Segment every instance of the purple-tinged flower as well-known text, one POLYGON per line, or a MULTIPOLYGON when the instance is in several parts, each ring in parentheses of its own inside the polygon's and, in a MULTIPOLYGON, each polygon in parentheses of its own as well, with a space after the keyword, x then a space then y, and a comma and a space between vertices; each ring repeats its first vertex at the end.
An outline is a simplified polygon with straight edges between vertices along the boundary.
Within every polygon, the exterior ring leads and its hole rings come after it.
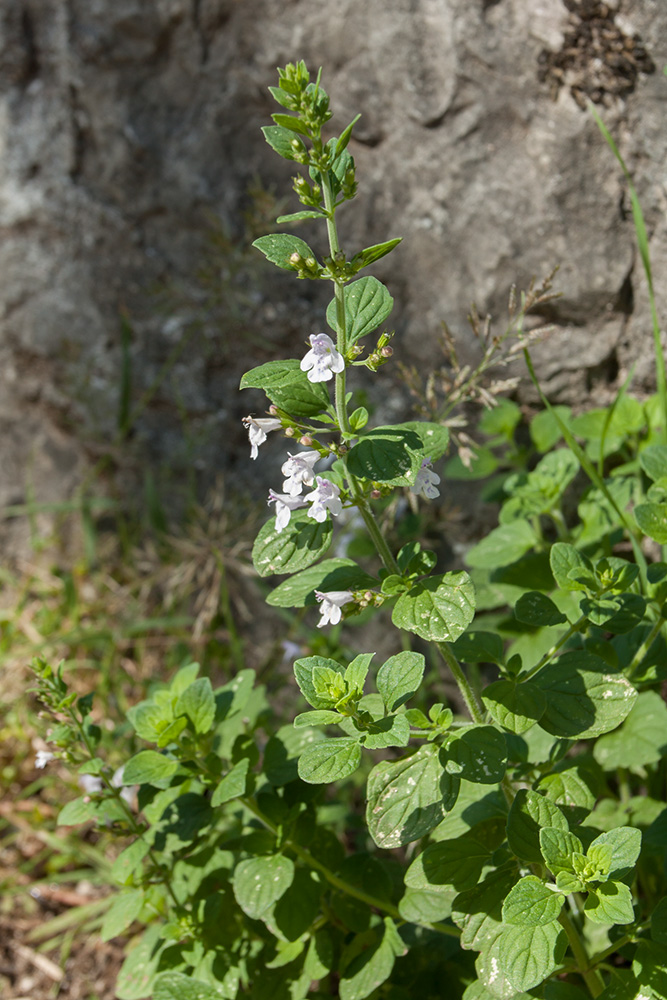
POLYGON ((327 479, 317 476, 316 479, 317 485, 313 492, 304 499, 312 505, 307 515, 320 523, 326 520, 327 510, 334 516, 340 515, 342 508, 342 503, 340 499, 340 488, 327 479))
POLYGON ((410 487, 410 491, 415 495, 422 495, 429 500, 437 498, 440 494, 436 486, 440 481, 440 477, 431 470, 431 460, 427 458, 422 461, 421 467, 417 474, 414 484, 410 487))
POLYGON ((301 497, 295 497, 288 494, 280 494, 270 489, 268 504, 275 502, 276 508, 276 532, 279 533, 287 526, 290 520, 292 510, 298 509, 306 506, 306 500, 301 497))
POLYGON ((258 456, 258 447, 266 441, 268 432, 279 429, 282 425, 281 420, 273 417, 267 418, 254 418, 250 415, 241 419, 249 434, 249 438, 251 446, 251 459, 255 460, 258 456))
POLYGON ((342 372, 346 366, 343 356, 339 353, 330 337, 324 333, 309 336, 311 347, 300 363, 301 370, 307 372, 308 381, 319 382, 330 380, 334 374, 342 372))
POLYGON ((328 624, 334 625, 340 623, 342 616, 342 607, 353 599, 353 593, 350 591, 343 591, 325 592, 315 591, 316 598, 321 604, 320 611, 321 617, 317 627, 320 628, 328 624))
POLYGON ((314 466, 321 457, 319 451, 309 450, 295 455, 288 453, 289 458, 283 465, 281 471, 287 477, 283 483, 283 491, 291 496, 299 496, 304 485, 311 487, 314 481, 314 466))

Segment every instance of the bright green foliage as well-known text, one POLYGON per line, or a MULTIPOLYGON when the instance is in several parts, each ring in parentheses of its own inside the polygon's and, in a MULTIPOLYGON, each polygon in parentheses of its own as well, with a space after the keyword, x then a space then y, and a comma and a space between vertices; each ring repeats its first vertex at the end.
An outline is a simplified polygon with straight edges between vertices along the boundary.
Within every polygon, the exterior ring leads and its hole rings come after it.
MULTIPOLYGON (((119 977, 118 998, 303 1000, 337 995, 343 1000, 463 997, 467 1000, 580 1000, 585 993, 608 1000, 667 1000, 667 810, 664 805, 667 714, 660 687, 666 676, 667 567, 654 546, 667 540, 667 390, 659 373, 659 398, 640 402, 623 388, 609 407, 577 415, 548 403, 525 356, 546 409, 525 426, 520 406, 482 389, 483 367, 469 375, 455 361, 428 380, 420 412, 434 418, 375 426, 370 392, 354 400, 357 374, 372 378, 390 358, 392 295, 376 277, 357 274, 398 246, 396 238, 347 255, 340 247, 336 212, 357 194, 352 121, 338 137, 322 135, 331 115, 328 95, 302 62, 279 70, 279 86, 270 89, 280 108, 264 131, 269 146, 302 171, 293 182, 302 209, 278 221, 326 224, 328 252, 316 257, 308 242, 276 232, 254 241, 269 263, 302 279, 332 282, 320 368, 302 371, 300 359, 270 361, 244 374, 240 387, 263 391, 271 405, 269 427, 320 459, 333 458, 325 476, 307 468, 287 524, 271 515, 253 545, 253 564, 260 578, 286 577, 267 593, 307 650, 295 661, 292 697, 265 691, 249 669, 217 688, 190 663, 128 713, 137 748, 124 767, 123 786, 136 786, 136 810, 107 764, 90 699, 69 691, 61 669, 37 663, 39 694, 58 724, 48 737, 59 755, 101 787, 64 805, 59 822, 106 825, 126 840, 111 869, 117 888, 101 927, 105 938, 145 926, 119 977), (482 495, 496 506, 498 523, 464 554, 470 574, 441 554, 441 523, 427 513, 441 474, 430 468, 455 445, 443 475, 472 480, 495 474, 482 495), (496 402, 479 421, 485 444, 471 457, 449 401, 438 407, 439 379, 454 402, 496 402), (372 618, 381 656, 365 651, 354 617, 372 618), (343 508, 358 511, 350 535, 338 533, 334 557, 327 558, 343 508), (291 702, 293 725, 280 725, 271 710, 291 702), (323 632, 308 633, 319 607, 323 632), (342 632, 323 630, 342 620, 342 632)), ((524 348, 523 319, 530 308, 549 301, 548 283, 513 303, 510 327, 524 348)), ((503 339, 490 337, 473 315, 473 327, 491 353, 503 339)))

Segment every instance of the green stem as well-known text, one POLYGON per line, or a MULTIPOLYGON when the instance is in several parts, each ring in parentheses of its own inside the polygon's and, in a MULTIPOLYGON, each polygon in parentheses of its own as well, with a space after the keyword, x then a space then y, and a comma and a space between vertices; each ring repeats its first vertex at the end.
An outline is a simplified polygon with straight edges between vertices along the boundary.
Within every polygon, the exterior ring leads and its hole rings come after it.
MULTIPOLYGON (((397 907, 385 900, 375 897, 354 885, 347 882, 334 873, 302 846, 289 839, 283 842, 284 848, 291 850, 304 864, 320 873, 331 886, 402 923, 405 923, 397 907)), ((242 798, 238 800, 272 832, 277 834, 278 830, 276 826, 261 810, 252 799, 242 798)), ((419 925, 447 936, 460 937, 460 931, 455 927, 440 923, 419 923, 419 925)))
POLYGON ((565 909, 563 909, 558 919, 566 934, 580 974, 583 978, 593 998, 599 997, 604 988, 604 982, 599 972, 592 969, 589 957, 585 947, 575 927, 565 909))
POLYGON ((653 643, 659 635, 664 623, 663 617, 659 615, 658 619, 654 624, 652 630, 637 651, 626 671, 626 676, 630 681, 653 643))
MULTIPOLYGON (((327 215, 326 223, 331 257, 335 260, 340 248, 335 215, 334 197, 328 170, 321 170, 322 188, 325 208, 327 215)), ((345 358, 347 351, 347 340, 344 289, 344 284, 338 280, 333 278, 336 310, 337 350, 345 358)), ((346 396, 346 369, 335 375, 335 407, 340 430, 344 434, 350 435, 351 431, 347 409, 346 396)))
POLYGON ((446 642, 437 642, 436 645, 449 668, 455 680, 467 707, 470 715, 475 723, 483 723, 484 719, 484 711, 482 706, 478 700, 460 664, 454 656, 446 642))
POLYGON ((569 628, 557 642, 546 652, 535 666, 521 675, 521 680, 526 681, 535 675, 565 644, 573 635, 580 631, 582 627, 587 621, 586 616, 582 614, 576 622, 571 624, 569 628))

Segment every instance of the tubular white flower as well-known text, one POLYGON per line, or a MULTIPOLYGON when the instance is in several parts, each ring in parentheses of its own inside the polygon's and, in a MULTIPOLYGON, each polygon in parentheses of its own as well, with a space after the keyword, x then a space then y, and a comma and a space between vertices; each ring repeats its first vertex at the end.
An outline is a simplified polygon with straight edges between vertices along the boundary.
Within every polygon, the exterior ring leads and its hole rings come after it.
POLYGON ((311 347, 300 363, 301 370, 307 372, 308 379, 312 382, 329 381, 335 373, 341 373, 345 367, 345 362, 343 357, 338 351, 331 338, 325 333, 309 336, 311 347))
POLYGON ((55 754, 49 751, 40 750, 36 752, 35 761, 35 766, 37 769, 41 769, 45 768, 47 764, 55 758, 55 754))
POLYGON ((427 458, 422 461, 421 467, 416 477, 414 484, 409 487, 411 492, 415 495, 422 495, 428 499, 434 499, 438 497, 440 493, 436 486, 440 481, 440 477, 431 470, 431 460, 427 458))
POLYGON ((320 611, 321 617, 317 627, 320 628, 328 624, 334 625, 339 623, 342 617, 342 607, 353 599, 353 593, 350 591, 343 591, 325 592, 315 591, 316 598, 321 604, 320 611))
POLYGON ((283 491, 291 496, 298 496, 301 492, 304 485, 311 487, 314 481, 314 466, 321 457, 318 451, 310 450, 294 455, 288 452, 289 458, 283 465, 281 471, 287 477, 283 483, 283 491))
POLYGON ((328 510, 334 516, 340 515, 342 508, 342 503, 340 499, 340 488, 327 479, 317 476, 316 479, 317 485, 313 492, 304 499, 312 505, 307 515, 319 522, 323 522, 326 518, 328 510))
POLYGON ((292 510, 298 509, 306 506, 306 500, 300 496, 295 497, 288 494, 280 494, 270 489, 269 494, 268 504, 275 503, 276 507, 276 532, 279 533, 287 526, 290 520, 292 510))
POLYGON ((281 427, 282 423, 280 419, 274 418, 254 418, 250 415, 241 419, 249 434, 249 438, 251 446, 251 459, 255 460, 258 456, 258 447, 266 441, 268 433, 281 427))

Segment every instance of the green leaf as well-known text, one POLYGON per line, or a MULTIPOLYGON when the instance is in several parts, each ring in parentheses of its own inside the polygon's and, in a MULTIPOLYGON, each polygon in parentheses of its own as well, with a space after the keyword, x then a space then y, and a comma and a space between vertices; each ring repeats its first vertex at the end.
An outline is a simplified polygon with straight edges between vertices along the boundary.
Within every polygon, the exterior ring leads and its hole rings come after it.
POLYGON ((307 747, 299 759, 298 766, 298 773, 300 778, 310 784, 328 783, 333 781, 342 780, 352 774, 359 766, 361 759, 361 748, 358 740, 350 737, 336 737, 313 744, 307 747))
POLYGON ((451 913, 452 893, 419 889, 407 888, 405 893, 398 904, 398 909, 401 916, 407 922, 419 924, 439 922, 448 918, 451 913))
POLYGON ((528 875, 520 880, 511 890, 505 900, 502 911, 503 923, 524 927, 546 925, 558 919, 565 897, 561 892, 555 892, 534 875, 528 875))
POLYGON ((250 764, 250 761, 247 757, 242 759, 232 767, 230 771, 222 778, 216 787, 211 798, 211 806, 215 808, 227 802, 244 795, 246 791, 247 776, 250 764))
POLYGON ((211 683, 208 677, 198 679, 188 686, 178 699, 175 708, 175 715, 187 715, 194 728, 195 732, 200 735, 209 732, 213 724, 216 710, 216 705, 211 683))
POLYGON ((549 870, 555 875, 562 871, 569 872, 573 871, 572 855, 576 853, 581 854, 583 849, 581 842, 577 837, 568 831, 551 827, 545 827, 540 830, 539 837, 542 857, 549 870))
POLYGON ((440 759, 446 773, 466 780, 483 784, 495 784, 501 781, 505 773, 507 760, 507 750, 504 735, 492 726, 480 725, 470 725, 452 733, 440 752, 440 759))
POLYGON ((368 247, 356 254, 353 258, 351 263, 358 270, 375 262, 389 253, 401 242, 402 238, 395 238, 388 241, 368 247))
POLYGON ((634 515, 638 526, 643 533, 662 545, 667 543, 667 503, 645 503, 636 505, 634 509, 634 515))
POLYGON ((482 694, 482 700, 495 722, 514 733, 519 734, 527 731, 540 720, 546 709, 546 698, 541 689, 529 681, 519 683, 503 679, 486 686, 482 694))
POLYGON ((599 738, 593 748, 593 755, 600 766, 607 771, 614 771, 619 767, 639 769, 656 763, 667 754, 667 707, 657 691, 641 691, 632 710, 622 726, 614 732, 599 738))
POLYGON ((368 724, 368 728, 364 731, 363 742, 365 749, 382 749, 392 747, 404 747, 408 745, 410 738, 410 724, 405 714, 397 714, 368 724))
POLYGON ((362 1000, 385 982, 391 974, 396 957, 404 954, 407 950, 390 918, 385 917, 381 933, 375 931, 371 933, 368 947, 354 949, 358 952, 345 967, 340 978, 339 989, 340 1000, 362 1000))
POLYGON ((468 663, 489 663, 502 664, 504 660, 504 648, 502 639, 499 634, 483 631, 471 631, 465 633, 456 640, 452 647, 452 651, 458 660, 468 663))
POLYGON ((294 663, 293 668, 298 685, 306 701, 314 708, 320 710, 330 710, 331 702, 329 696, 318 694, 313 679, 313 672, 318 668, 326 668, 344 676, 345 671, 341 664, 334 660, 318 656, 297 659, 294 663))
POLYGON ((416 693, 422 681, 425 667, 425 660, 422 654, 409 651, 404 651, 389 658, 379 669, 376 681, 377 688, 384 701, 387 711, 394 712, 416 693))
POLYGON ((558 805, 567 818, 570 824, 579 824, 593 808, 596 797, 591 790, 584 771, 575 764, 547 775, 541 779, 538 785, 538 791, 542 791, 547 798, 558 805))
POLYGON ((377 846, 386 849, 401 846, 423 837, 435 827, 455 802, 458 791, 458 781, 443 773, 438 757, 438 747, 429 744, 421 747, 418 751, 397 761, 384 761, 376 765, 370 773, 367 785, 367 806, 366 817, 369 831, 377 846))
POLYGON ((580 605, 581 612, 586 615, 591 623, 616 634, 623 634, 630 631, 640 623, 644 615, 646 604, 645 598, 639 594, 629 593, 613 596, 603 597, 597 600, 586 598, 582 599, 580 605))
POLYGON ((665 958, 664 951, 653 942, 641 941, 638 946, 634 957, 632 969, 642 987, 641 996, 645 1000, 647 993, 658 1000, 667 1000, 667 965, 665 958))
POLYGON ((520 597, 514 609, 514 614, 518 621, 537 627, 553 626, 566 622, 566 617, 548 596, 538 591, 530 591, 520 597))
POLYGON ((57 824, 61 826, 72 826, 87 822, 96 816, 98 803, 87 796, 80 796, 70 801, 60 810, 57 820, 57 824))
POLYGON ((325 560, 292 576, 270 592, 266 599, 267 603, 273 606, 286 608, 307 606, 316 604, 315 590, 326 592, 352 590, 364 590, 377 585, 377 580, 367 574, 352 560, 342 558, 334 558, 325 560))
POLYGON ((453 642, 464 632, 473 619, 475 607, 475 596, 473 584, 468 574, 464 572, 454 573, 450 572, 442 576, 437 576, 421 581, 407 593, 400 596, 393 610, 392 617, 393 624, 428 640, 453 642))
POLYGON ((139 737, 149 742, 156 743, 164 730, 173 719, 173 711, 171 705, 165 706, 160 706, 151 701, 144 701, 130 708, 128 712, 128 718, 139 737))
POLYGON ((271 117, 276 124, 293 132, 308 136, 309 130, 306 124, 297 116, 279 113, 275 113, 271 117))
MULTIPOLYGON (((554 415, 547 409, 535 415, 530 424, 530 435, 537 450, 542 453, 549 452, 562 436, 562 432, 554 415)), ((558 415, 562 421, 567 422, 571 414, 570 408, 566 406, 554 406, 553 409, 558 415)))
POLYGON ((637 691, 621 673, 611 673, 609 666, 600 658, 584 650, 574 650, 565 653, 556 660, 544 667, 532 680, 546 694, 547 708, 540 721, 541 727, 556 736, 570 738, 587 738, 601 735, 618 727, 629 714, 637 697, 637 691))
POLYGON ((289 160, 293 160, 295 155, 295 151, 291 144, 294 137, 293 132, 279 125, 265 126, 261 129, 268 144, 282 157, 289 160))
POLYGON ((276 224, 286 224, 300 221, 325 218, 322 212, 314 210, 305 210, 279 216, 276 220, 276 224))
POLYGON ((405 886, 416 889, 434 889, 442 886, 462 891, 477 885, 483 868, 490 861, 490 852, 486 846, 468 835, 456 839, 441 841, 435 844, 430 844, 410 865, 405 875, 405 886))
POLYGON ((651 916, 651 938, 655 943, 663 948, 667 947, 667 896, 664 896, 657 904, 651 916))
POLYGON ((135 921, 142 909, 144 901, 144 890, 140 888, 126 890, 116 895, 104 918, 100 932, 101 940, 106 942, 123 933, 135 921))
POLYGON ((407 485, 407 477, 417 470, 420 463, 421 445, 421 438, 415 431, 402 425, 376 427, 363 436, 349 451, 346 460, 349 471, 358 478, 395 485, 407 485))
POLYGON ((363 692, 365 682, 374 653, 359 654, 351 661, 345 671, 344 677, 350 691, 356 689, 359 693, 363 692))
POLYGON ((151 995, 152 991, 151 987, 153 983, 164 947, 161 942, 162 928, 161 924, 154 924, 145 931, 138 944, 129 950, 119 974, 115 987, 115 994, 118 1000, 141 1000, 151 995))
MULTIPOLYGON (((394 301, 387 289, 379 280, 371 276, 365 276, 347 285, 344 290, 347 342, 352 345, 382 324, 392 311, 394 301)), ((326 314, 327 322, 333 331, 337 332, 336 299, 329 303, 326 314)))
POLYGON ((420 449, 420 463, 423 458, 428 458, 433 462, 445 455, 449 445, 449 431, 447 427, 430 422, 422 421, 409 421, 400 425, 419 436, 421 442, 420 449))
POLYGON ((521 860, 531 863, 541 863, 542 857, 540 846, 540 829, 550 827, 567 833, 568 827, 567 820, 557 805, 544 796, 533 790, 519 789, 510 809, 507 824, 507 837, 510 850, 521 860))
POLYGON ((590 890, 583 909, 586 916, 595 923, 610 924, 627 924, 634 922, 634 915, 631 892, 628 886, 621 882, 607 881, 590 890))
POLYGON ((178 761, 169 758, 154 750, 143 750, 130 759, 124 769, 123 782, 127 785, 153 784, 159 787, 165 787, 164 782, 168 781, 176 772, 179 766, 178 761))
POLYGON ((269 261, 284 269, 296 271, 296 267, 289 259, 292 254, 297 253, 304 259, 316 257, 307 243, 297 237, 287 234, 271 234, 254 240, 252 245, 261 251, 269 261))
POLYGON ((339 712, 328 710, 316 710, 303 713, 295 717, 293 724, 297 728, 312 726, 330 725, 337 724, 342 721, 343 717, 339 712))
POLYGON ((504 929, 492 948, 491 963, 492 969, 494 964, 493 959, 498 959, 498 967, 516 990, 527 991, 537 986, 553 973, 560 963, 566 949, 566 939, 559 923, 554 922, 541 926, 529 927, 511 927, 504 929))
POLYGON ((483 568, 494 568, 508 565, 516 561, 527 552, 534 549, 538 543, 534 530, 526 520, 517 520, 500 526, 492 531, 476 545, 467 552, 465 558, 469 566, 483 568))
POLYGON ((275 519, 270 520, 260 530, 252 549, 253 565, 260 576, 264 577, 276 574, 294 573, 306 568, 319 559, 330 546, 333 534, 333 523, 329 517, 321 523, 308 516, 307 512, 297 510, 292 513, 289 523, 280 533, 275 530, 275 519))
POLYGON ((294 865, 291 860, 281 855, 255 857, 242 861, 235 867, 232 880, 232 886, 236 900, 243 911, 254 920, 262 917, 272 905, 278 901, 291 885, 294 877, 294 865))
POLYGON ((550 565, 555 580, 560 589, 568 591, 584 591, 588 589, 596 590, 597 586, 591 561, 573 546, 567 543, 558 542, 551 546, 550 555, 550 565))
POLYGON ((307 374, 300 369, 300 361, 296 359, 287 359, 268 362, 251 370, 243 375, 239 388, 258 388, 263 390, 269 399, 281 409, 296 417, 309 417, 318 415, 330 405, 329 393, 325 383, 313 383, 308 380, 307 374))
POLYGON ((219 988, 194 979, 190 976, 178 971, 171 970, 162 973, 156 978, 152 995, 152 1000, 221 1000, 221 998, 230 995, 222 992, 219 988))
POLYGON ((335 160, 343 151, 347 146, 351 137, 352 131, 356 122, 360 119, 361 115, 357 114, 340 135, 336 142, 334 153, 335 160))
POLYGON ((663 445, 649 445, 640 452, 639 457, 641 467, 651 480, 655 481, 667 477, 667 446, 663 445))
POLYGON ((588 856, 593 849, 603 845, 611 847, 611 860, 608 870, 610 880, 617 880, 623 878, 634 868, 640 853, 642 836, 641 831, 634 827, 622 826, 601 834, 589 845, 588 856))
POLYGON ((150 845, 143 839, 139 837, 125 848, 116 858, 113 863, 110 874, 113 881, 122 884, 127 884, 132 880, 132 876, 140 869, 141 863, 150 850, 150 845))

